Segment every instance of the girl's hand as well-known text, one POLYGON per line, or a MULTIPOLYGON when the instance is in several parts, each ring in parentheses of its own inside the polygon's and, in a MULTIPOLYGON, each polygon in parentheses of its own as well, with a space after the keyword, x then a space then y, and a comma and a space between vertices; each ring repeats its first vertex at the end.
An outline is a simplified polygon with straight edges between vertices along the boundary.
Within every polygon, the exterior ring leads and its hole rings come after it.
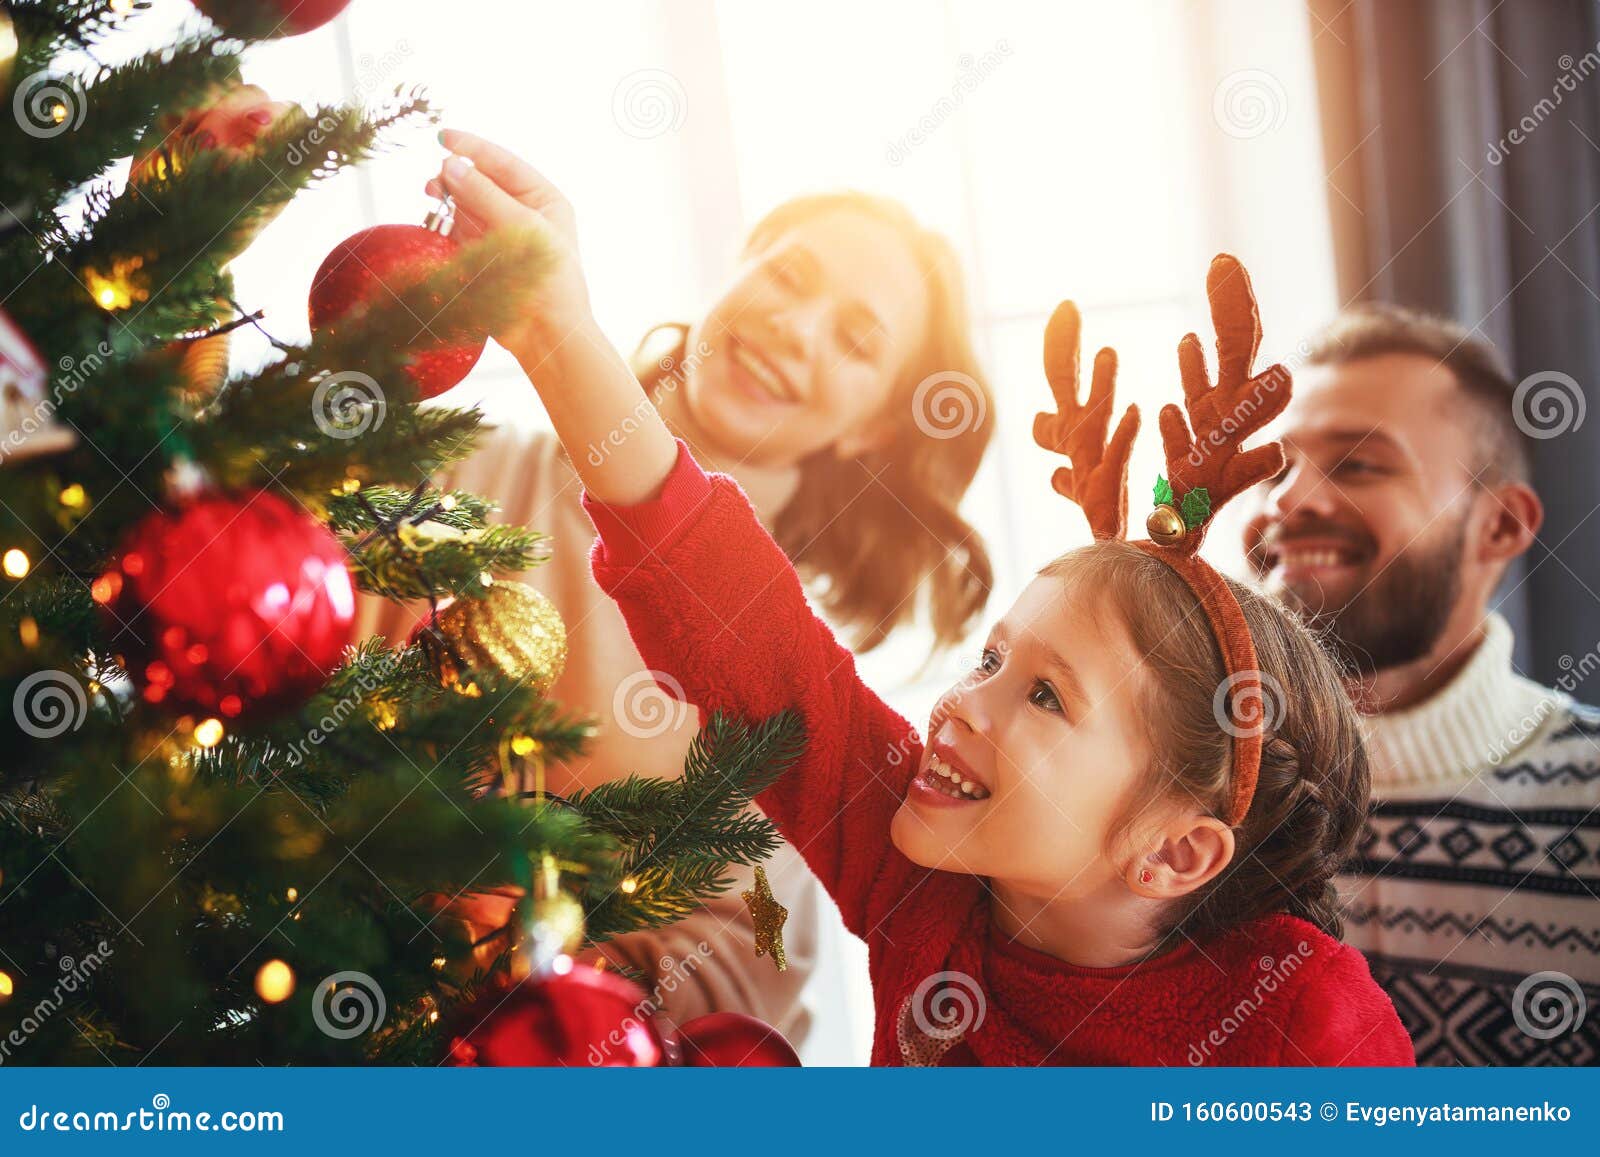
POLYGON ((480 137, 449 128, 440 134, 441 143, 451 152, 438 175, 426 185, 430 196, 452 195, 457 205, 456 236, 465 242, 504 230, 530 231, 543 238, 551 254, 552 263, 528 289, 526 316, 492 335, 526 365, 544 360, 572 334, 592 324, 589 298, 578 249, 575 215, 571 206, 559 190, 532 167, 507 150, 480 137))

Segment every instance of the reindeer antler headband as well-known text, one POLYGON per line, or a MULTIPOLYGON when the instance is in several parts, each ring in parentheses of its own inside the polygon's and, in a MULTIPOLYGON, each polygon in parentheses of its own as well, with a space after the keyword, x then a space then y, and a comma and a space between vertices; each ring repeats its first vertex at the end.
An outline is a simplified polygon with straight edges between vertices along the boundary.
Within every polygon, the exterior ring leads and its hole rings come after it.
MULTIPOLYGON (((1217 339, 1217 379, 1211 383, 1199 339, 1191 332, 1180 343, 1178 352, 1185 406, 1164 405, 1159 422, 1168 470, 1155 484, 1155 506, 1146 523, 1151 539, 1132 544, 1169 564, 1196 594, 1218 644, 1228 677, 1217 698, 1226 702, 1234 750, 1233 782, 1227 821, 1237 827, 1247 815, 1258 779, 1262 744, 1262 692, 1255 648, 1241 608, 1222 576, 1197 556, 1214 513, 1240 492, 1280 471, 1284 460, 1278 442, 1242 451, 1241 442, 1276 417, 1290 401, 1291 378, 1280 364, 1257 375, 1250 373, 1261 339, 1259 313, 1247 272, 1235 258, 1224 254, 1214 258, 1207 275, 1207 292, 1217 339)), ((1088 403, 1078 402, 1080 319, 1075 305, 1064 301, 1049 321, 1045 338, 1044 367, 1059 411, 1037 415, 1033 437, 1046 450, 1066 455, 1073 465, 1055 471, 1053 488, 1083 509, 1096 540, 1126 538, 1128 455, 1139 426, 1138 407, 1130 405, 1108 441, 1116 367, 1115 351, 1103 348, 1096 357, 1088 403)))

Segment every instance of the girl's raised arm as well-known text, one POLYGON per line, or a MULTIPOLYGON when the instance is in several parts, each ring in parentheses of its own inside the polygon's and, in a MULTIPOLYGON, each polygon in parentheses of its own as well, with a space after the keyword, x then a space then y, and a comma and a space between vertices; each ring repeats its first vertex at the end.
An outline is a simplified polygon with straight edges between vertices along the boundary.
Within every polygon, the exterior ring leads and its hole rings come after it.
POLYGON ((574 212, 564 196, 533 167, 500 146, 469 133, 446 129, 439 139, 452 154, 428 189, 431 194, 453 196, 458 210, 457 235, 468 241, 490 231, 513 230, 532 232, 545 239, 550 263, 530 279, 526 317, 492 335, 518 359, 539 393, 555 429, 590 496, 607 505, 631 505, 656 496, 676 461, 677 445, 622 356, 603 335, 593 318, 579 255, 574 212), (628 453, 602 456, 583 453, 585 447, 607 444, 621 428, 628 428, 628 453))

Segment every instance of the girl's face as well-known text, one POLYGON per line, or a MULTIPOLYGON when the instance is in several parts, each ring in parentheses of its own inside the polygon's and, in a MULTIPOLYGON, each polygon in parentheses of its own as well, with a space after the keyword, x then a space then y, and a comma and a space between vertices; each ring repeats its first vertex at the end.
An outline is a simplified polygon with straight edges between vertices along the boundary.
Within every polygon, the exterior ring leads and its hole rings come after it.
POLYGON ((1138 716, 1137 655, 1121 627, 1099 611, 1096 600, 1058 576, 1035 578, 991 633, 975 671, 941 697, 930 718, 922 762, 890 829, 894 845, 918 865, 984 876, 1049 900, 1087 896, 1121 877, 1126 866, 1114 863, 1108 850, 1114 824, 1127 813, 1130 794, 1153 755, 1138 716))
POLYGON ((890 226, 860 212, 843 208, 797 224, 748 257, 732 284, 689 335, 688 350, 710 352, 685 358, 684 400, 694 424, 724 453, 759 465, 789 466, 831 445, 840 457, 854 457, 890 433, 893 416, 885 413, 894 387, 927 337, 928 295, 918 268, 901 236, 890 226))

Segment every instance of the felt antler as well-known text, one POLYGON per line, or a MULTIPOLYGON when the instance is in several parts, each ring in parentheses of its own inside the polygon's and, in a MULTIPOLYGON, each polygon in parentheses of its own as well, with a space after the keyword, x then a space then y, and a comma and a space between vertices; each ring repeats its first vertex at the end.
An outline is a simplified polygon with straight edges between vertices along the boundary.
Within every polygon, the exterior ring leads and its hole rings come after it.
POLYGON ((1113 404, 1117 359, 1114 349, 1102 348, 1096 356, 1088 402, 1082 404, 1078 399, 1081 320, 1076 306, 1070 301, 1060 303, 1046 327, 1043 366, 1057 405, 1057 413, 1039 412, 1034 421, 1034 439, 1042 448, 1069 457, 1072 466, 1058 468, 1051 479, 1055 491, 1082 507, 1096 540, 1125 538, 1127 521, 1127 479, 1129 451, 1140 424, 1137 406, 1129 405, 1110 441, 1107 436, 1113 404))
POLYGON ((1207 275, 1207 292, 1217 339, 1217 378, 1214 387, 1209 379, 1199 338, 1191 332, 1180 343, 1178 352, 1188 423, 1177 405, 1164 405, 1159 418, 1169 476, 1156 484, 1157 509, 1147 523, 1153 540, 1192 556, 1200 546, 1212 513, 1240 492, 1280 471, 1283 463, 1281 448, 1276 442, 1246 451, 1239 449, 1243 441, 1278 415, 1290 400, 1291 377, 1286 368, 1276 364, 1254 377, 1250 371, 1262 338, 1259 312, 1247 272, 1235 257, 1224 254, 1213 259, 1207 275))

